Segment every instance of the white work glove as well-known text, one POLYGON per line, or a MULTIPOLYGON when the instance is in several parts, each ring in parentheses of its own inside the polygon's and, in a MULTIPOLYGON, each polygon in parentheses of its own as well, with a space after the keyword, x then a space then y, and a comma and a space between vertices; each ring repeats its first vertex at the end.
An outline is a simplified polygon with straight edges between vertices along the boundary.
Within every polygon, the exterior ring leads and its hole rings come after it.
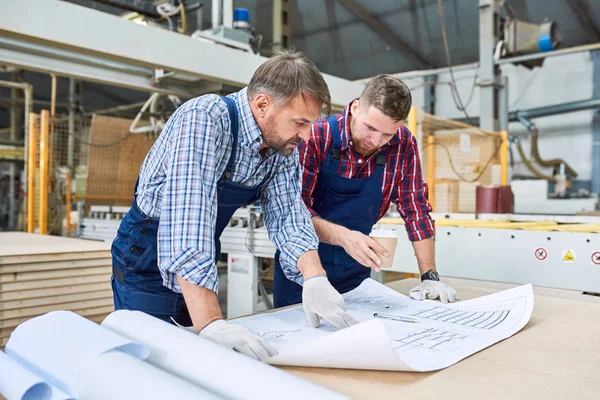
POLYGON ((433 300, 439 298, 442 303, 452 303, 461 298, 453 288, 446 284, 438 281, 426 280, 419 285, 413 288, 409 292, 409 296, 413 299, 422 301, 426 299, 433 300))
POLYGON ((242 325, 230 324, 224 320, 216 320, 201 330, 199 334, 200 336, 210 340, 226 347, 231 348, 238 352, 248 356, 262 361, 278 354, 278 351, 267 341, 261 337, 251 332, 242 325))
POLYGON ((320 318, 332 324, 339 329, 345 328, 359 323, 346 311, 344 299, 339 292, 338 293, 325 276, 316 276, 309 279, 304 282, 302 297, 304 310, 311 325, 316 328, 320 326, 320 318))

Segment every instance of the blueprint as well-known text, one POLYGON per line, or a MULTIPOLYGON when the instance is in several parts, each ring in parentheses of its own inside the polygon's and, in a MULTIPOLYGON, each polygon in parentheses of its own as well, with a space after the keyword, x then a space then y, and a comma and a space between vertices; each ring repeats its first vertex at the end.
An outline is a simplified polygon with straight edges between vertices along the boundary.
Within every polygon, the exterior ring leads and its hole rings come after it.
POLYGON ((320 328, 311 328, 301 306, 294 307, 274 312, 255 315, 230 321, 243 325, 255 333, 265 338, 279 350, 279 354, 268 360, 270 364, 318 367, 408 371, 431 371, 445 368, 479 351, 513 335, 525 326, 531 317, 534 299, 531 285, 525 285, 476 299, 446 305, 438 302, 413 300, 371 279, 367 279, 359 287, 344 295, 347 310, 362 323, 340 331, 324 321, 320 328))
POLYGON ((95 359, 101 355, 113 351, 120 351, 136 359, 142 360, 148 357, 148 350, 142 345, 101 327, 97 324, 70 311, 54 311, 28 320, 20 324, 12 333, 5 349, 5 353, 0 353, 0 398, 4 397, 8 399, 63 400, 78 398, 75 387, 81 372, 95 359))

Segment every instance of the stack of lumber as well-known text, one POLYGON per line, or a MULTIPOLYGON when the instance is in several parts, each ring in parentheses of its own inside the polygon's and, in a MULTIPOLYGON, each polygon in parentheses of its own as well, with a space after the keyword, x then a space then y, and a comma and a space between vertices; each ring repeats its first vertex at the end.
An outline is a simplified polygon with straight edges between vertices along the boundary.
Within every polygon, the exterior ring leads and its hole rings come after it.
POLYGON ((113 301, 110 283, 111 269, 111 256, 109 243, 18 232, 0 232, 0 348, 4 347, 12 331, 21 323, 31 318, 56 310, 70 310, 99 323, 105 316, 113 310, 113 301))

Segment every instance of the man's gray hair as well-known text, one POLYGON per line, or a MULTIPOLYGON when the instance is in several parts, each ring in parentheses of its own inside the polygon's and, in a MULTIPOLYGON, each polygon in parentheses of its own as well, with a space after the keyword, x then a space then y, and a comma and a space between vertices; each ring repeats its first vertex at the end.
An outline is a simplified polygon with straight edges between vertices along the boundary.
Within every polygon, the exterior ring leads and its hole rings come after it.
POLYGON ((325 113, 329 114, 331 110, 331 99, 328 87, 323 77, 315 65, 305 54, 291 50, 285 50, 274 54, 271 58, 258 67, 250 81, 247 91, 249 99, 253 99, 260 93, 267 94, 277 104, 281 106, 286 104, 299 94, 312 97, 321 104, 325 113))

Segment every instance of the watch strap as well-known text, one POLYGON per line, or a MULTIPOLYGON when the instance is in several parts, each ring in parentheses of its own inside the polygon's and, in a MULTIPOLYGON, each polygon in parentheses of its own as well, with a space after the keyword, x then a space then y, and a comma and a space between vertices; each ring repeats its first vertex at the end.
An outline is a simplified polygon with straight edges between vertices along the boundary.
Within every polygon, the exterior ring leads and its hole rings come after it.
POLYGON ((439 281, 439 275, 436 270, 431 270, 421 275, 421 282, 425 281, 426 280, 439 281))

